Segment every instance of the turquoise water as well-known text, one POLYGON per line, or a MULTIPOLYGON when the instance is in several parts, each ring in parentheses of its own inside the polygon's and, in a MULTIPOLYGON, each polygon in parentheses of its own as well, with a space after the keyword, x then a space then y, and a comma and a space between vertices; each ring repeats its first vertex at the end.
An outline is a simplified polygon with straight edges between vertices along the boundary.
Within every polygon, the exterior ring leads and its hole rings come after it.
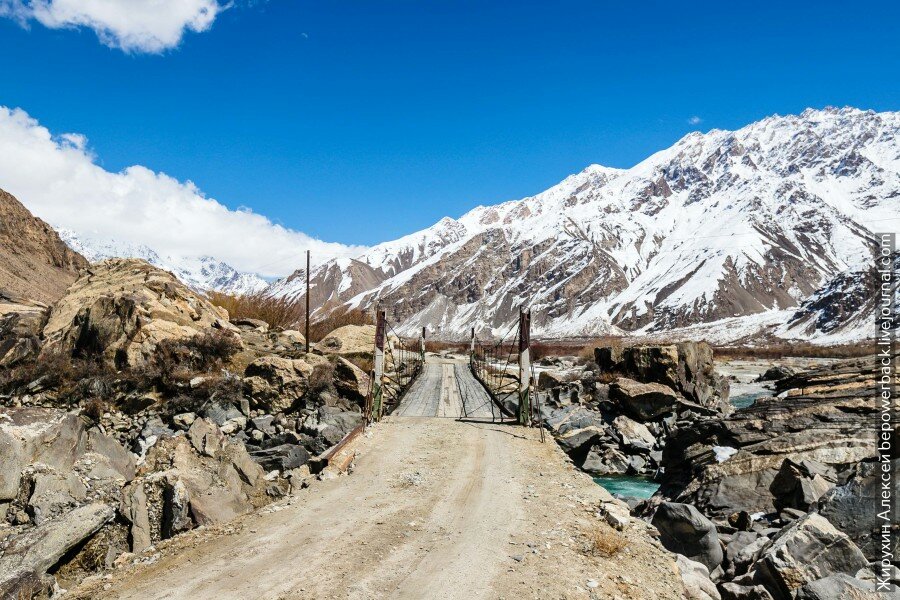
POLYGON ((657 490, 660 486, 648 478, 637 476, 606 476, 602 477, 595 477, 594 481, 606 489, 611 494, 627 498, 645 499, 651 497, 657 490))
POLYGON ((768 395, 772 395, 772 392, 767 390, 762 390, 762 391, 743 394, 731 397, 730 400, 732 404, 735 408, 744 408, 753 405, 756 399, 768 395))

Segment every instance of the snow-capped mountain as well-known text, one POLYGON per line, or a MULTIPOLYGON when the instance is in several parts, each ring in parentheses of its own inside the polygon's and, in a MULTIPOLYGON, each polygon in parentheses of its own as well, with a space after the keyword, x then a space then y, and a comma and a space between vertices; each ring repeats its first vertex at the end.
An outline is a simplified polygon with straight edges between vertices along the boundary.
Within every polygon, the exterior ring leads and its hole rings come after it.
MULTIPOLYGON (((424 325, 445 337, 464 337, 472 326, 486 335, 502 333, 512 323, 520 305, 531 305, 534 335, 558 337, 622 333, 639 335, 697 331, 703 336, 735 339, 765 331, 781 337, 807 339, 827 332, 815 325, 784 327, 804 301, 822 293, 840 274, 867 271, 872 260, 874 231, 895 230, 900 221, 900 113, 878 113, 850 108, 826 108, 789 116, 772 116, 735 131, 694 132, 628 170, 593 165, 535 196, 491 206, 479 206, 458 219, 446 218, 424 231, 375 246, 354 261, 333 261, 312 273, 317 286, 312 303, 367 308, 379 299, 396 323, 412 332, 424 325)), ((272 286, 272 293, 300 298, 305 274, 301 272, 272 286)), ((827 335, 841 329, 838 322, 827 335)))
POLYGON ((114 257, 143 259, 153 265, 171 272, 187 285, 199 291, 207 291, 211 290, 240 295, 259 292, 267 288, 268 284, 265 280, 255 274, 241 273, 226 263, 209 256, 192 258, 171 256, 162 257, 153 249, 145 245, 132 244, 113 240, 102 240, 80 236, 70 230, 58 229, 59 236, 70 248, 78 252, 91 262, 95 262, 114 257))

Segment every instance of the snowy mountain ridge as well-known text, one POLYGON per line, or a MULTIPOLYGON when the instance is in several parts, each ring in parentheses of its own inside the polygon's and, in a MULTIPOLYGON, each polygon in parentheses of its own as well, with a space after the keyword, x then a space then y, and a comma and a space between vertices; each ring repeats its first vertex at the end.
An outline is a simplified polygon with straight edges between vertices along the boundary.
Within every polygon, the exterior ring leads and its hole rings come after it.
POLYGON ((197 257, 161 256, 153 249, 145 245, 81 236, 70 230, 64 229, 56 229, 61 239, 72 249, 78 252, 91 262, 95 262, 109 258, 140 258, 155 266, 171 272, 185 284, 199 291, 216 291, 239 295, 257 293, 266 289, 269 283, 255 274, 241 273, 226 263, 209 256, 197 257))
MULTIPOLYGON (((485 336, 505 331, 522 304, 532 306, 534 335, 553 337, 589 336, 610 333, 641 335, 701 330, 708 336, 735 339, 767 331, 780 338, 813 339, 825 334, 805 319, 803 327, 786 325, 805 300, 827 288, 839 275, 866 270, 871 260, 875 231, 896 229, 900 216, 900 113, 828 108, 795 115, 769 117, 735 131, 694 132, 627 170, 593 165, 535 196, 491 206, 479 206, 457 219, 445 218, 426 230, 375 246, 355 260, 323 265, 314 271, 314 306, 369 308, 377 301, 409 332, 425 325, 443 337, 464 337, 472 325, 485 336)), ((299 273, 270 287, 272 294, 297 298, 303 295, 299 273)), ((827 335, 839 335, 840 325, 833 325, 827 335)))

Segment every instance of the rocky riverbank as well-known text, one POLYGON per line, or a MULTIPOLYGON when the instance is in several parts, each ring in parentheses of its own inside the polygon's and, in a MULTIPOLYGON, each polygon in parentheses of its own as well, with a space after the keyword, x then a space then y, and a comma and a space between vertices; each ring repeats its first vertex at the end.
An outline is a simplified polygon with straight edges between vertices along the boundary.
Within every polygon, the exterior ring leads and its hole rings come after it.
POLYGON ((654 497, 641 503, 632 499, 633 514, 651 521, 665 547, 679 555, 679 569, 695 583, 693 597, 706 599, 873 598, 888 585, 898 585, 897 547, 890 548, 895 564, 883 565, 877 533, 882 524, 874 509, 878 495, 875 430, 877 374, 874 360, 839 361, 805 370, 774 368, 763 375, 772 382, 772 395, 757 398, 751 406, 735 410, 728 403, 728 382, 714 371, 711 350, 704 344, 687 343, 669 346, 645 346, 621 349, 597 348, 594 362, 580 367, 557 359, 555 369, 540 375, 545 398, 544 422, 574 462, 593 474, 640 474, 654 477, 661 487, 654 497))
POLYGON ((320 457, 359 424, 370 382, 364 367, 371 356, 375 328, 363 326, 340 327, 307 354, 303 336, 295 331, 275 330, 259 320, 230 320, 225 312, 178 282, 172 275, 138 260, 112 260, 93 265, 54 305, 6 304, 0 320, 0 555, 0 597, 48 597, 90 574, 138 560, 158 543, 188 530, 229 520, 310 484, 324 465, 320 457))

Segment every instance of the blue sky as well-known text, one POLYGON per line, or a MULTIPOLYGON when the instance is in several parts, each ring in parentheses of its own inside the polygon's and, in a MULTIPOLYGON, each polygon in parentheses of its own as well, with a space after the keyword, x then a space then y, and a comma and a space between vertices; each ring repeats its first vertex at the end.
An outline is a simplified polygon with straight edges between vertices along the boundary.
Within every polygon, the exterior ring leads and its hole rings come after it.
POLYGON ((0 105, 21 108, 51 131, 84 133, 99 165, 112 172, 137 164, 194 183, 207 195, 232 208, 247 206, 286 226, 329 241, 369 245, 426 227, 445 215, 458 216, 474 206, 535 194, 591 163, 627 168, 694 129, 736 128, 770 114, 798 112, 809 106, 850 105, 878 110, 900 110, 900 9, 897 2, 838 3, 734 2, 532 2, 373 0, 259 0, 225 9, 205 32, 188 32, 179 46, 159 53, 128 52, 102 44, 91 29, 52 29, 32 21, 27 28, 11 19, 0 19, 0 105))

